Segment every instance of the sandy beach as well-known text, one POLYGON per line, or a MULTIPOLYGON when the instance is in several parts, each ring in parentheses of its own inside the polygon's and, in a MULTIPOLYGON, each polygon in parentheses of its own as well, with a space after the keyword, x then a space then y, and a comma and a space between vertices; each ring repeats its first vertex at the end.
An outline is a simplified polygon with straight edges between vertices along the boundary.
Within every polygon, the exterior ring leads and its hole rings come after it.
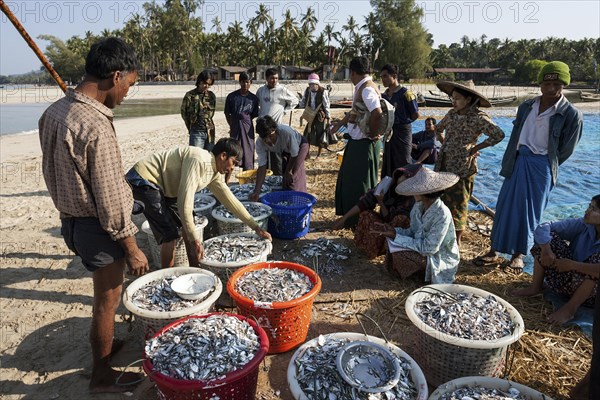
MULTIPOLYGON (((92 277, 67 248, 60 235, 59 216, 48 194, 41 171, 41 153, 37 135, 0 136, 1 173, 0 178, 0 240, 2 257, 0 290, 1 328, 1 368, 0 399, 73 399, 88 398, 87 391, 91 360, 88 338, 92 296, 92 277)), ((405 350, 412 348, 412 336, 400 301, 420 282, 390 282, 381 259, 372 263, 358 254, 347 267, 348 275, 326 279, 320 299, 335 305, 337 301, 355 311, 363 311, 365 304, 390 319, 390 337, 405 350), (384 299, 378 302, 355 303, 356 298, 384 299)), ((160 150, 187 144, 187 132, 179 114, 119 120, 115 122, 125 170, 145 155, 160 150)), ((323 230, 333 220, 332 195, 337 165, 334 153, 306 163, 309 173, 308 192, 329 192, 329 197, 320 203, 313 215, 314 226, 323 230)), ((582 375, 590 359, 591 343, 580 331, 570 330, 567 336, 575 342, 572 356, 564 356, 567 363, 563 387, 556 388, 544 381, 520 382, 545 389, 547 393, 561 399, 582 375)), ((282 355, 270 356, 260 371, 258 399, 291 399, 284 373, 293 351, 282 355)), ((498 268, 477 272, 468 265, 460 283, 475 284, 492 276, 504 282, 496 291, 507 300, 526 309, 531 306, 539 314, 548 312, 550 306, 538 299, 531 303, 520 303, 506 294, 514 285, 523 283, 527 278, 511 276, 498 268)), ((115 366, 138 371, 142 354, 141 342, 134 332, 128 332, 127 312, 122 306, 117 314, 116 335, 127 339, 127 346, 113 358, 115 366)), ((341 331, 361 331, 354 318, 332 317, 324 308, 315 306, 309 339, 321 333, 341 331)), ((2 93, 2 105, 21 102, 52 102, 62 95, 55 90, 6 88, 2 93)), ((186 85, 138 85, 128 98, 180 98, 192 86, 186 85)), ((125 395, 102 395, 92 397, 99 399, 155 399, 152 381, 147 380, 134 391, 125 395)), ((312 233, 302 240, 288 243, 295 248, 320 236, 329 235, 347 246, 352 246, 351 233, 343 230, 340 234, 312 233)), ((469 233, 465 239, 477 244, 463 255, 467 260, 485 250, 488 242, 486 237, 469 233)), ((541 323, 528 321, 526 328, 563 336, 560 328, 550 328, 541 323)), ((222 112, 215 115, 218 137, 227 135, 228 130, 222 112)), ((352 88, 348 83, 333 87, 338 96, 351 97, 352 88)), ((536 364, 534 359, 520 363, 512 378, 519 378, 520 369, 533 370, 536 364)), ((578 107, 591 112, 600 111, 600 103, 579 103, 578 107)), ((283 241, 275 241, 275 259, 282 254, 283 241)), ((147 251, 146 237, 138 233, 138 242, 147 251)), ((306 84, 302 82, 293 87, 293 91, 302 91, 306 84)), ((300 112, 295 111, 292 124, 297 125, 300 112)), ((232 84, 221 90, 234 90, 238 87, 232 84)), ((533 88, 522 88, 530 93, 533 88)))

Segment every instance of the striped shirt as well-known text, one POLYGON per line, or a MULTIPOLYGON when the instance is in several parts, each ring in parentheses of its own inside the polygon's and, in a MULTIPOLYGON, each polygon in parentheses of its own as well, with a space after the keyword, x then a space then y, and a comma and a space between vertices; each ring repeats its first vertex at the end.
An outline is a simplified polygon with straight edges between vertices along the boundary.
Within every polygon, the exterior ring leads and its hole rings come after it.
POLYGON ((102 227, 114 241, 135 235, 137 229, 131 220, 133 201, 131 190, 124 178, 124 170, 115 130, 112 122, 113 114, 111 110, 98 101, 72 89, 68 89, 65 97, 51 104, 39 120, 39 134, 42 153, 43 175, 51 197, 62 218, 75 217, 93 217, 98 218, 102 227))

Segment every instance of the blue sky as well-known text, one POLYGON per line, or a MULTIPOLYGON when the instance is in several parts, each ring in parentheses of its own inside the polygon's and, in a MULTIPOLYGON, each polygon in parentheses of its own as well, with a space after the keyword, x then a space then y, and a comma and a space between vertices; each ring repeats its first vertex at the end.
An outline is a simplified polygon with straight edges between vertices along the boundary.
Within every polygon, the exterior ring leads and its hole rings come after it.
MULTIPOLYGON (((505 0, 487 1, 447 1, 415 0, 426 12, 422 23, 434 37, 435 46, 459 41, 463 34, 477 39, 484 34, 489 38, 539 39, 551 36, 578 39, 585 37, 600 38, 600 2, 596 0, 563 1, 559 0, 527 1, 505 0)), ((74 35, 83 36, 85 31, 100 32, 104 29, 119 29, 132 13, 141 12, 144 1, 129 0, 83 1, 7 1, 8 5, 34 39, 41 34, 51 34, 65 40, 74 35)), ((327 23, 334 24, 339 30, 351 14, 361 25, 371 9, 369 1, 357 0, 339 1, 251 1, 206 0, 200 12, 208 30, 212 27, 211 21, 217 15, 224 23, 222 27, 238 19, 245 26, 249 19, 253 17, 259 3, 266 5, 278 22, 288 9, 299 19, 309 6, 314 8, 320 21, 317 31, 327 23)), ((6 75, 25 72, 40 68, 41 64, 8 20, 2 14, 0 28, 0 75, 6 75)), ((36 40, 42 51, 47 43, 36 40)))

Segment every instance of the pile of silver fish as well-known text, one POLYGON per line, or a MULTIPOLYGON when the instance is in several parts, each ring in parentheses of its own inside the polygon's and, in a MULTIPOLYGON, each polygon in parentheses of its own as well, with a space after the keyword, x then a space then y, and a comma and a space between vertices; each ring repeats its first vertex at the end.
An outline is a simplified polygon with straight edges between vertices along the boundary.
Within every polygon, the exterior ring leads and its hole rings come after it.
POLYGON ((352 399, 363 400, 411 400, 417 398, 417 390, 410 376, 411 365, 405 358, 398 357, 401 372, 398 384, 388 391, 377 393, 368 393, 360 391, 344 381, 337 369, 336 358, 340 350, 349 340, 320 335, 317 339, 315 346, 308 347, 295 359, 296 377, 300 387, 308 399, 313 400, 319 399, 338 400, 352 399))
POLYGON ((214 199, 210 197, 202 196, 196 196, 194 200, 194 209, 203 209, 215 203, 214 199))
POLYGON ((224 378, 225 374, 240 369, 253 359, 260 346, 260 341, 251 325, 234 317, 223 315, 213 315, 206 318, 192 318, 157 337, 147 341, 145 347, 145 353, 152 363, 154 370, 176 379, 209 381, 224 378))
POLYGON ((180 298, 171 288, 171 283, 178 276, 171 276, 153 281, 143 286, 134 292, 132 296, 132 303, 145 310, 162 312, 177 311, 189 308, 201 303, 206 297, 200 299, 188 300, 180 298))
POLYGON ((299 298, 312 290, 313 285, 309 278, 305 274, 291 269, 283 268, 264 268, 258 270, 247 272, 236 282, 236 291, 242 295, 255 301, 264 302, 284 302, 299 298))
POLYGON ((196 195, 200 194, 203 195, 212 195, 212 192, 207 188, 205 188, 203 189, 198 192, 196 192, 196 195))
MULTIPOLYGON (((244 184, 234 185, 230 186, 230 190, 237 199, 241 201, 245 201, 248 200, 249 195, 254 192, 255 188, 255 183, 250 183, 248 184, 244 184)), ((265 194, 271 191, 268 185, 263 184, 261 188, 261 195, 265 194)))
POLYGON ((348 259, 351 252, 349 248, 332 240, 321 237, 314 242, 303 246, 301 252, 301 256, 306 260, 310 260, 311 263, 306 263, 306 265, 310 265, 312 263, 312 267, 318 274, 325 275, 329 275, 342 274, 343 268, 339 265, 338 261, 348 259))
POLYGON ((266 176, 264 182, 266 184, 272 189, 275 188, 282 188, 283 184, 283 177, 281 176, 271 175, 273 176, 266 176))
MULTIPOLYGON (((245 202, 242 203, 251 216, 256 219, 262 217, 269 215, 269 210, 264 206, 260 204, 245 202)), ((214 213, 219 216, 225 219, 239 219, 234 215, 223 205, 222 205, 215 208, 214 213)))
POLYGON ((223 236, 210 239, 204 243, 204 260, 212 261, 221 263, 238 262, 256 257, 260 255, 267 249, 268 241, 264 239, 251 236, 223 236))
POLYGON ((506 392, 496 389, 491 389, 477 386, 475 387, 465 387, 457 389, 452 392, 441 395, 440 400, 466 400, 470 399, 487 400, 525 400, 529 398, 524 396, 515 388, 509 388, 506 392))
POLYGON ((495 340, 513 334, 515 325, 504 305, 491 295, 484 297, 469 293, 444 293, 434 293, 429 297, 415 304, 415 311, 421 320, 431 327, 439 331, 455 337, 474 340, 495 340))
POLYGON ((325 255, 329 258, 333 258, 339 260, 346 260, 351 252, 350 249, 332 240, 321 237, 314 242, 303 246, 301 255, 307 258, 318 257, 325 255))

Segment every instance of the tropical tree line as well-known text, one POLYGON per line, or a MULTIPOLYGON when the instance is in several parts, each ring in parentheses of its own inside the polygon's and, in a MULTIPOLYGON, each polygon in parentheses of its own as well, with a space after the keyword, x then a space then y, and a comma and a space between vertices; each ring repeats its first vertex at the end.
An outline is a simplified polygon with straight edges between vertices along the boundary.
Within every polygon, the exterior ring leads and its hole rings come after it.
POLYGON ((432 68, 447 67, 482 68, 489 67, 506 69, 514 72, 515 82, 529 83, 534 81, 542 61, 561 60, 570 66, 572 81, 583 82, 593 82, 598 79, 600 55, 600 38, 586 38, 579 40, 568 40, 564 38, 549 37, 542 39, 523 39, 515 41, 508 39, 493 38, 488 40, 487 36, 484 34, 477 38, 462 37, 459 43, 453 43, 448 46, 442 44, 431 52, 430 60, 432 68))
MULTIPOLYGON (((419 78, 430 75, 436 67, 497 67, 511 70, 526 83, 530 80, 531 61, 561 59, 571 66, 574 81, 595 81, 595 60, 600 59, 600 39, 584 39, 577 41, 555 38, 533 40, 487 39, 486 34, 474 40, 464 35, 460 42, 432 49, 435 40, 422 25, 423 10, 412 0, 371 0, 371 11, 360 20, 351 15, 341 26, 327 23, 321 32, 316 30, 318 21, 314 8, 308 7, 303 15, 294 16, 288 8, 278 25, 268 7, 260 3, 254 15, 247 21, 235 21, 226 26, 216 17, 204 25, 199 10, 203 0, 167 0, 160 4, 155 1, 145 3, 141 12, 130 17, 122 28, 113 31, 105 30, 96 35, 88 31, 82 37, 74 36, 65 41, 50 35, 42 35, 37 38, 47 42, 45 53, 55 69, 66 81, 77 82, 83 76, 85 57, 92 43, 102 37, 120 36, 135 48, 140 62, 140 78, 144 80, 166 75, 172 79, 188 79, 204 68, 217 66, 296 65, 319 67, 324 64, 347 65, 351 58, 360 55, 369 57, 376 69, 388 62, 398 64, 404 78, 419 78)), ((51 81, 48 74, 41 81, 51 81)))

